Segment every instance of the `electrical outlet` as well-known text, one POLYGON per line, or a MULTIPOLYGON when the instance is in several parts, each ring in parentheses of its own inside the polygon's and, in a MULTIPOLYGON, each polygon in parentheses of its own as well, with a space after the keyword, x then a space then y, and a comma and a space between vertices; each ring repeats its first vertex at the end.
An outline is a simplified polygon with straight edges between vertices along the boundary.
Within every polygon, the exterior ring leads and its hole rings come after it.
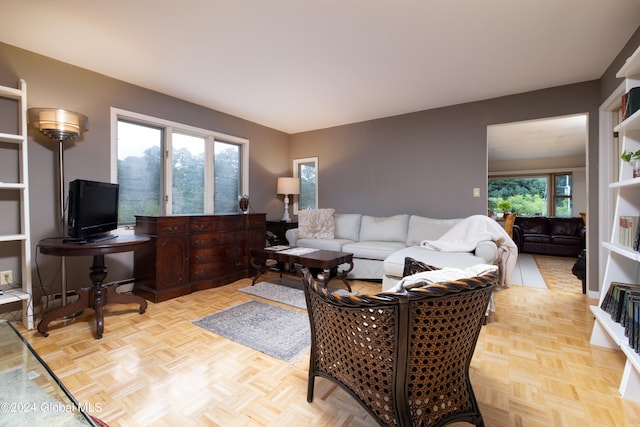
POLYGON ((13 279, 12 270, 8 270, 4 271, 0 271, 0 285, 9 285, 13 284, 13 279))

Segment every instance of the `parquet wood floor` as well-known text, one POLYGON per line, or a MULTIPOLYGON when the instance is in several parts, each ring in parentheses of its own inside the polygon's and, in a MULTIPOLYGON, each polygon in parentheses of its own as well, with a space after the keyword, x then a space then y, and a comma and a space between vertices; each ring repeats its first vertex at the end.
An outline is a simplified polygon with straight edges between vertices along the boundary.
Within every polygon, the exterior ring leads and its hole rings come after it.
MULTIPOLYGON (((202 291, 158 304, 150 303, 146 314, 138 315, 136 306, 110 305, 106 307, 104 337, 100 341, 93 338, 94 323, 91 309, 64 327, 50 324, 50 336, 46 339, 34 331, 20 331, 56 373, 81 404, 94 409, 92 413, 113 426, 371 426, 375 423, 348 394, 327 380, 317 379, 314 403, 306 403, 308 354, 294 363, 281 361, 215 335, 191 323, 195 319, 254 298, 235 290, 251 283, 247 278, 221 288, 202 291)), ((565 259, 569 268, 559 267, 558 272, 544 275, 545 279, 573 283, 559 288, 550 283, 549 290, 514 286, 495 294, 496 311, 482 330, 471 366, 471 379, 487 426, 631 426, 640 423, 640 404, 618 398, 618 388, 625 360, 621 352, 591 346, 589 342, 593 319, 587 306, 598 303, 582 295, 580 282, 570 272, 574 259, 565 259)), ((355 280, 352 287, 361 293, 377 292, 379 285, 355 280)))

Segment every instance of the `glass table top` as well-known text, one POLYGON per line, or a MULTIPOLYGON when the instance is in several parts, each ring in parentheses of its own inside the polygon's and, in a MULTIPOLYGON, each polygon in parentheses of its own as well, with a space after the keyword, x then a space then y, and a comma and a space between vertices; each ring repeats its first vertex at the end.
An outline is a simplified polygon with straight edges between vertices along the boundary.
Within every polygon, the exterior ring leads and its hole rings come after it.
POLYGON ((8 321, 0 320, 0 426, 44 425, 48 426, 96 426, 91 418, 60 381, 17 330, 8 321))

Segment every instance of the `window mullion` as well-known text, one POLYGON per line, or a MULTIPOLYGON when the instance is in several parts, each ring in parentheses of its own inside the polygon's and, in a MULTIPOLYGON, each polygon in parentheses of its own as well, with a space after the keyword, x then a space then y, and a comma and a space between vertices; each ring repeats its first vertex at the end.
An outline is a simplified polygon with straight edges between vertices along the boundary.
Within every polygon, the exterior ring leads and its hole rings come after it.
POLYGON ((215 148, 215 138, 211 136, 206 138, 205 145, 205 168, 204 172, 205 176, 204 191, 204 199, 205 213, 210 213, 211 215, 214 211, 214 193, 215 189, 214 176, 215 148))
POLYGON ((172 144, 173 128, 168 125, 165 129, 165 135, 163 141, 164 145, 163 149, 164 155, 163 167, 164 169, 163 173, 164 175, 163 190, 164 196, 163 198, 165 215, 172 215, 172 198, 173 166, 172 144))

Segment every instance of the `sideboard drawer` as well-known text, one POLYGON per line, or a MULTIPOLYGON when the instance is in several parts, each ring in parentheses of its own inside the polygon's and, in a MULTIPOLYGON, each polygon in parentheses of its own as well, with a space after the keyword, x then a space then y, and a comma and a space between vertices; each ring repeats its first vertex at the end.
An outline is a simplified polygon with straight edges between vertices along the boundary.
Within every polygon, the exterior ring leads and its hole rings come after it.
POLYGON ((156 217, 136 216, 136 234, 141 234, 163 236, 188 233, 189 227, 188 217, 156 217))
MULTIPOLYGON (((247 226, 247 220, 246 215, 227 215, 211 216, 203 215, 205 216, 191 217, 189 226, 192 233, 207 232, 216 232, 238 230, 246 230, 247 226)), ((261 219, 254 219, 259 222, 261 219)))
POLYGON ((243 245, 247 239, 246 232, 237 232, 225 232, 213 234, 200 234, 192 235, 190 239, 192 249, 205 248, 210 248, 222 245, 243 245))

